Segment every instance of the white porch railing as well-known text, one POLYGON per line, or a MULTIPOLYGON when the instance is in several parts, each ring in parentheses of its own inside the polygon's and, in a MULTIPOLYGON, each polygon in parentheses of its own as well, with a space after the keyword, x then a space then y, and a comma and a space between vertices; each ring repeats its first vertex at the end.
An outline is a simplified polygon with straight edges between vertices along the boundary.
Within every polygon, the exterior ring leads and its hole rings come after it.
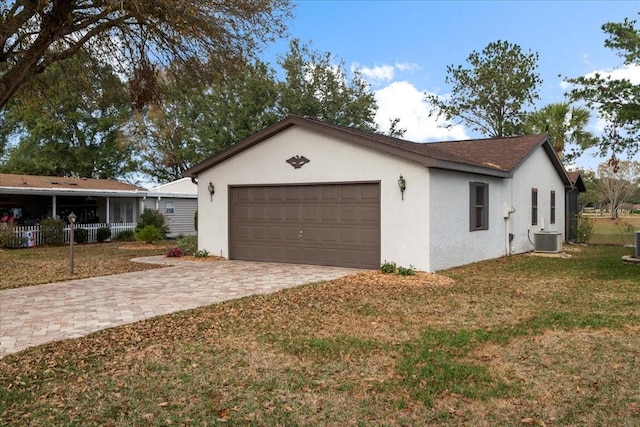
MULTIPOLYGON (((85 229, 88 233, 88 242, 97 242, 97 236, 99 228, 109 228, 111 231, 111 238, 113 238, 120 232, 128 230, 135 230, 137 223, 97 223, 95 224, 75 224, 74 229, 85 229)), ((23 246, 28 247, 40 245, 44 244, 44 237, 39 225, 31 226, 14 226, 13 231, 17 238, 23 241, 23 246)), ((70 230, 67 224, 63 230, 63 240, 65 244, 69 242, 69 234, 70 230)))

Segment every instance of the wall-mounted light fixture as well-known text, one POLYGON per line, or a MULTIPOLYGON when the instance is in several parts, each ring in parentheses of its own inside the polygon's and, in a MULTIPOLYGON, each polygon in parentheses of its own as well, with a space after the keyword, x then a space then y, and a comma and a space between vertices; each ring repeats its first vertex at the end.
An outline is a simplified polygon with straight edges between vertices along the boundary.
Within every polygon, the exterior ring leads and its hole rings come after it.
POLYGON ((406 181, 403 177, 401 174, 398 180, 398 184, 401 192, 402 198, 403 201, 404 199, 404 192, 406 189, 406 181))
POLYGON ((215 189, 214 184, 210 181, 207 188, 208 188, 209 193, 212 201, 212 198, 215 192, 215 189))

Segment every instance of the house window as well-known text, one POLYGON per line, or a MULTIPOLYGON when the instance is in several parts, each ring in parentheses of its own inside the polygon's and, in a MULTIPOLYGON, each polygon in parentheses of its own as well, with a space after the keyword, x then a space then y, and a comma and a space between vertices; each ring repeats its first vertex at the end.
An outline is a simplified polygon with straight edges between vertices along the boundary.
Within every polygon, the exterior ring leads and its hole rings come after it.
POLYGON ((556 220, 556 193, 555 191, 551 191, 550 196, 550 222, 551 224, 555 224, 556 220))
POLYGON ((488 192, 489 192, 487 183, 477 182, 470 182, 470 231, 483 230, 487 230, 489 227, 488 219, 489 199, 488 192))
POLYGON ((531 191, 531 224, 533 225, 537 225, 538 223, 538 191, 535 187, 531 191))
POLYGON ((174 214, 175 212, 175 202, 173 201, 166 201, 165 208, 165 213, 168 214, 174 214))

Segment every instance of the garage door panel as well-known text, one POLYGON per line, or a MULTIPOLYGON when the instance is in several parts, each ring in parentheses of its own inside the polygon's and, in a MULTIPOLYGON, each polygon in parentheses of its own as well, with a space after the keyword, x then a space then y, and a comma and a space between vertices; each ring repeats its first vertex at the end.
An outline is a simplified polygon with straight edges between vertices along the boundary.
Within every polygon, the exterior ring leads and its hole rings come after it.
POLYGON ((250 216, 250 211, 248 207, 239 207, 237 210, 236 215, 237 219, 241 220, 245 220, 250 219, 249 214, 250 216))
POLYGON ((285 208, 282 206, 271 206, 268 208, 269 212, 269 213, 268 217, 269 221, 279 221, 283 219, 284 215, 285 208))
POLYGON ((300 206, 286 206, 285 211, 285 219, 288 221, 299 221, 302 217, 302 207, 300 206))
POLYGON ((377 229, 360 229, 360 242, 364 244, 377 244, 379 241, 379 233, 377 229))
POLYGON ((268 227, 268 239, 272 241, 277 241, 284 240, 284 230, 280 227, 268 227))
POLYGON ((323 228, 321 231, 321 235, 320 240, 323 242, 330 243, 334 243, 338 242, 338 230, 335 228, 323 228))
POLYGON ((266 227, 260 226, 253 226, 251 230, 251 237, 252 239, 261 240, 265 240, 267 236, 267 234, 266 227))
POLYGON ((361 187, 360 188, 361 192, 360 197, 362 201, 370 201, 378 203, 379 201, 379 197, 380 193, 379 191, 379 187, 375 186, 363 186, 361 187))
POLYGON ((363 207, 361 208, 360 209, 360 221, 367 222, 375 222, 377 225, 379 222, 379 208, 371 207, 363 207))
POLYGON ((337 222, 339 217, 338 216, 338 207, 336 206, 330 206, 328 207, 322 207, 321 210, 321 220, 324 221, 332 221, 337 222))
POLYGON ((342 229, 340 233, 340 242, 343 243, 349 243, 354 244, 358 243, 358 230, 356 229, 350 228, 352 229, 342 229))
POLYGON ((230 225, 230 257, 234 259, 331 265, 366 268, 377 268, 380 264, 380 210, 379 183, 366 184, 338 184, 243 187, 231 188, 230 225))

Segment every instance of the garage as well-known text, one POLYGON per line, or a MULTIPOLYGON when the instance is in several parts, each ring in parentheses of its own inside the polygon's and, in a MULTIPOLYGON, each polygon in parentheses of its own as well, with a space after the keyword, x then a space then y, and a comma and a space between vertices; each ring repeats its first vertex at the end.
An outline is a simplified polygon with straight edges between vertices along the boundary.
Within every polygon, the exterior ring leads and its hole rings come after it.
POLYGON ((298 185, 268 185, 231 187, 229 195, 230 240, 229 251, 231 259, 338 266, 360 268, 378 268, 380 264, 380 184, 376 182, 358 183, 298 185))

